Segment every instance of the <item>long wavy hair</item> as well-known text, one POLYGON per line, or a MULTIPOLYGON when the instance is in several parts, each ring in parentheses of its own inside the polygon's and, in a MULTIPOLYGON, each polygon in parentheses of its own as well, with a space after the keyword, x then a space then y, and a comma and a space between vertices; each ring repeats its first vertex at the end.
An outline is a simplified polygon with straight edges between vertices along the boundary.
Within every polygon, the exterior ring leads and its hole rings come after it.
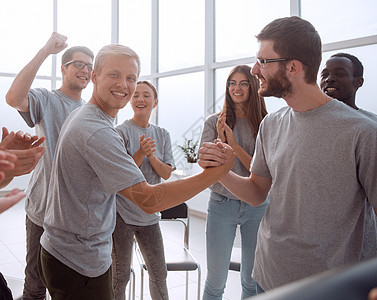
MULTIPOLYGON (((264 98, 258 94, 259 84, 259 80, 254 76, 250 72, 251 68, 246 65, 238 65, 232 69, 228 77, 226 82, 228 82, 232 76, 236 73, 241 73, 245 75, 250 84, 249 89, 249 97, 246 110, 246 117, 252 130, 255 138, 258 132, 260 123, 267 114, 267 110, 265 104, 264 98)), ((226 84, 225 100, 224 102, 223 111, 226 115, 226 122, 231 129, 233 129, 235 125, 236 121, 235 103, 233 101, 229 92, 228 84, 226 84)))

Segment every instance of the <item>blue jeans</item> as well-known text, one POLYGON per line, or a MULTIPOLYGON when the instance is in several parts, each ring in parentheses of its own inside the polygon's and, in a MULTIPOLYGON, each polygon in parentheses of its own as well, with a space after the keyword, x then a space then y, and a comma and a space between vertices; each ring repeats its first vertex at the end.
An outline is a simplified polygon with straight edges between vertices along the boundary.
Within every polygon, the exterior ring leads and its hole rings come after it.
POLYGON ((257 282, 256 284, 257 290, 257 295, 259 295, 265 293, 265 292, 260 286, 257 282))
POLYGON ((207 265, 207 276, 204 289, 203 300, 210 300, 221 299, 225 288, 225 284, 227 279, 231 253, 233 246, 237 225, 240 225, 241 241, 241 273, 242 299, 256 295, 256 284, 251 275, 254 263, 254 256, 257 240, 257 234, 260 222, 267 208, 269 202, 268 199, 258 207, 253 207, 239 200, 230 199, 214 192, 211 193, 208 210, 206 233, 207 265))

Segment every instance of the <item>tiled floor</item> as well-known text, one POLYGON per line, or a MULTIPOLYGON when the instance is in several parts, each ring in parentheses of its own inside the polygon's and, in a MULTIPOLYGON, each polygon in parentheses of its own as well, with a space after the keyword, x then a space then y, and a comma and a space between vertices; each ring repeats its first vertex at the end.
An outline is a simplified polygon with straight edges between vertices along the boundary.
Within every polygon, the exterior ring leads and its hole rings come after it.
MULTIPOLYGON (((24 201, 22 201, 7 211, 0 215, 0 270, 6 278, 14 296, 17 297, 21 295, 24 276, 23 270, 25 265, 25 228, 24 224, 25 218, 24 205, 24 201)), ((200 264, 202 273, 201 280, 201 296, 202 294, 207 271, 206 268, 205 245, 205 219, 197 216, 192 212, 191 216, 190 239, 190 250, 200 264)), ((169 296, 171 300, 179 300, 184 299, 185 291, 185 272, 168 272, 168 280, 169 296)), ((241 291, 239 273, 230 271, 226 288, 223 299, 240 299, 241 291)), ((197 272, 189 272, 189 299, 197 299, 197 272)), ((163 224, 162 226, 164 237, 176 242, 177 238, 182 239, 177 231, 178 229, 167 228, 163 224)), ((140 272, 136 258, 134 258, 134 266, 136 277, 135 283, 136 289, 136 299, 140 299, 140 272)), ((144 299, 149 300, 148 279, 147 274, 144 279, 144 299)), ((237 245, 239 240, 237 237, 236 243, 237 245)))

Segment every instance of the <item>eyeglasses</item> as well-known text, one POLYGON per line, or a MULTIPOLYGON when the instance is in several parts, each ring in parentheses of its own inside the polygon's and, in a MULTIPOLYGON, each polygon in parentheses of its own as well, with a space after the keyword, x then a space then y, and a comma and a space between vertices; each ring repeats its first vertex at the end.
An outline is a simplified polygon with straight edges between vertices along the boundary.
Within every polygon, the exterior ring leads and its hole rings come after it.
POLYGON ((71 61, 70 61, 64 64, 64 66, 66 66, 73 63, 76 68, 80 70, 83 70, 86 66, 87 68, 89 73, 90 71, 91 73, 93 66, 93 65, 89 63, 87 64, 81 61, 75 60, 71 61))
POLYGON ((295 58, 284 58, 268 59, 262 59, 256 58, 256 62, 260 68, 264 68, 265 66, 265 64, 274 62, 278 62, 292 60, 295 58))
POLYGON ((241 89, 244 89, 245 90, 249 88, 250 83, 246 81, 242 81, 239 83, 237 83, 237 82, 233 80, 229 80, 228 82, 227 80, 227 87, 230 88, 236 88, 237 85, 239 85, 241 89))

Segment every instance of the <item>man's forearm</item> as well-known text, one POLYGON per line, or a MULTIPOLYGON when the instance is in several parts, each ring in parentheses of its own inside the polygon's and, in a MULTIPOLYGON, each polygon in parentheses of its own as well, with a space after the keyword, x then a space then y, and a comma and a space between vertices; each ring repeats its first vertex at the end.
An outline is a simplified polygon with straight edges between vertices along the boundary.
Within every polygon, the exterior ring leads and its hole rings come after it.
POLYGON ((28 106, 27 108, 28 100, 28 94, 35 77, 40 67, 44 61, 48 57, 48 53, 42 48, 32 60, 18 73, 13 82, 6 96, 6 102, 11 106, 21 111, 28 111, 28 106))
POLYGON ((239 199, 253 206, 257 206, 264 202, 267 196, 271 183, 270 179, 259 176, 252 176, 255 178, 247 177, 243 177, 236 174, 232 172, 228 172, 219 182, 229 191, 239 199))
POLYGON ((221 167, 209 168, 198 174, 178 180, 163 183, 155 185, 148 185, 147 192, 144 184, 139 184, 132 186, 127 193, 120 192, 121 194, 128 198, 146 212, 151 213, 158 212, 175 206, 188 200, 208 187, 219 180, 224 175, 224 171, 217 168, 225 168, 222 165, 221 167))

